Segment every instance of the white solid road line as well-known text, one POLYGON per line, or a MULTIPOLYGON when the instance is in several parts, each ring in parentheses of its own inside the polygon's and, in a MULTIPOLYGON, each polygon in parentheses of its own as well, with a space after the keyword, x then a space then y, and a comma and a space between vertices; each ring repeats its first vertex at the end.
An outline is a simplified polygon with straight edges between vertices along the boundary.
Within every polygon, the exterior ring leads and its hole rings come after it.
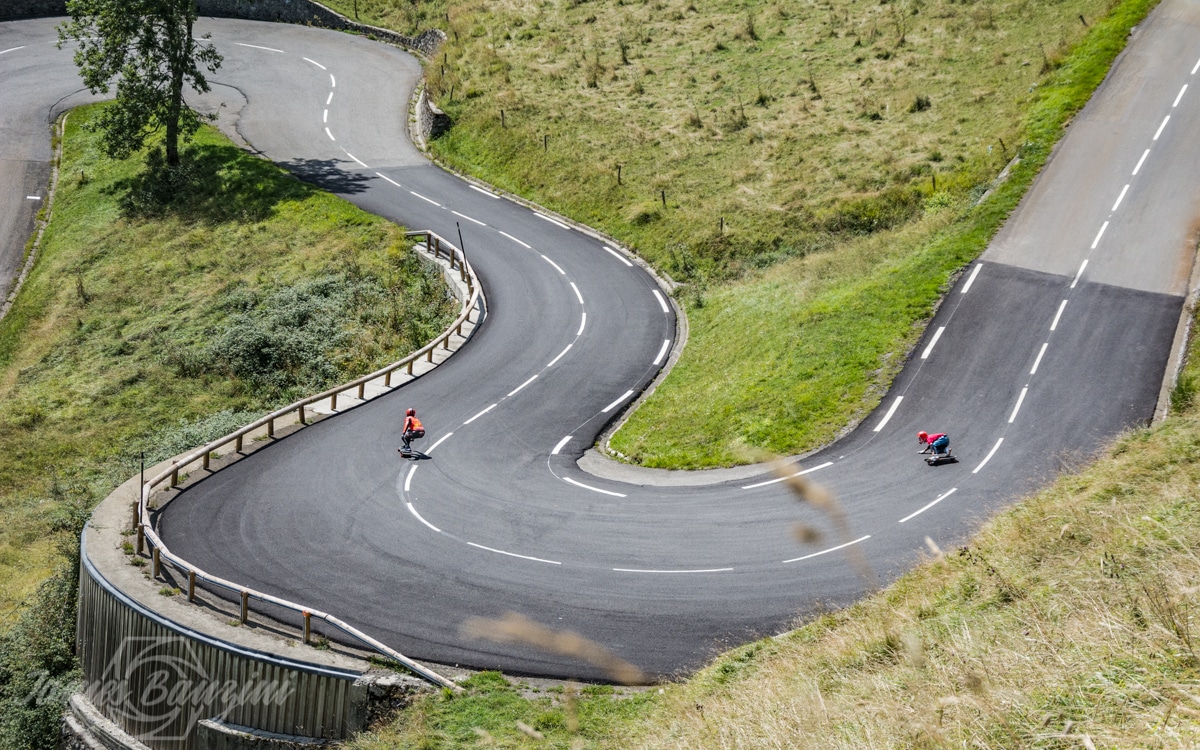
POLYGON ((414 196, 431 204, 439 207, 442 205, 431 199, 425 196, 414 191, 410 190, 409 192, 414 196))
POLYGON ((431 453, 439 446, 455 433, 449 432, 437 440, 430 448, 425 451, 426 454, 431 453))
POLYGON ((568 344, 566 348, 549 363, 546 367, 548 368, 553 366, 572 348, 573 344, 568 344))
POLYGON ((507 394, 505 398, 511 397, 517 393, 536 380, 538 376, 535 374, 526 381, 513 390, 507 394))
POLYGON ((563 477, 564 481, 584 489, 611 496, 623 498, 627 496, 621 493, 610 491, 584 484, 569 477, 563 477))
POLYGON ((563 438, 556 445, 551 452, 551 455, 558 455, 562 449, 567 445, 572 438, 572 436, 568 435, 563 438))
POLYGON ((741 489, 752 489, 770 485, 785 481, 791 478, 807 474, 827 467, 833 465, 833 461, 828 461, 822 464, 800 471, 785 477, 781 477, 745 486, 741 489))
POLYGON ((652 291, 662 310, 665 314, 669 313, 669 307, 665 299, 658 289, 651 290, 652 291))
POLYGON ((570 230, 570 227, 562 223, 551 217, 536 211, 534 211, 535 216, 540 218, 555 225, 567 230, 570 230))
POLYGON ((394 180, 379 172, 376 172, 375 174, 386 181, 397 187, 402 187, 402 185, 394 180))
POLYGON ((1144 162, 1150 153, 1150 149, 1146 149, 1142 156, 1137 163, 1132 173, 1133 177, 1137 175, 1144 162))
POLYGON ((1027 394, 1028 388, 1027 384, 1022 390, 1008 420, 1009 424, 1013 423, 1020 409, 1027 394))
POLYGON ((723 572, 734 571, 732 567, 724 568, 700 569, 668 570, 670 569, 639 569, 613 568, 612 570, 616 572, 641 573, 654 574, 693 574, 723 572))
POLYGON ((878 425, 874 428, 873 432, 880 432, 892 417, 898 407, 903 400, 903 396, 897 396, 894 402, 878 425))
POLYGON ((633 395, 634 391, 632 390, 628 390, 621 396, 602 410, 602 413, 607 413, 619 405, 633 395))
POLYGON ((472 184, 469 184, 468 187, 493 199, 499 200, 501 196, 472 184))
POLYGON ((408 508, 413 515, 422 523, 436 532, 442 533, 440 529, 427 521, 418 513, 411 502, 406 502, 408 508))
POLYGON ((580 326, 576 334, 577 338, 582 335, 586 324, 587 316, 586 312, 581 314, 581 321, 580 326))
POLYGON ((305 57, 301 59, 306 61, 323 70, 327 70, 327 68, 321 64, 309 58, 305 57))
POLYGON ((931 353, 944 331, 946 326, 941 326, 936 331, 930 342, 920 357, 922 359, 927 359, 931 353))
POLYGON ((499 231, 499 235, 500 234, 517 243, 521 245, 527 249, 531 249, 530 245, 515 237, 503 231, 499 231))
POLYGON ((483 222, 478 220, 454 210, 452 210, 452 214, 459 216, 459 217, 472 222, 478 225, 483 226, 488 226, 483 222))
POLYGON ((263 50, 281 54, 284 52, 281 50, 257 45, 242 43, 235 43, 234 42, 235 46, 239 46, 263 50))
POLYGON ((601 245, 605 250, 612 255, 622 262, 625 266, 631 266, 634 264, 631 262, 621 254, 613 248, 606 245, 601 245))
POLYGON ((576 282, 570 282, 570 285, 574 291, 580 304, 583 305, 584 301, 580 291, 575 283, 576 282))
POLYGON ((806 560, 840 550, 871 538, 871 535, 865 535, 855 540, 822 551, 809 554, 804 556, 783 561, 784 564, 806 560))
POLYGON ((668 352, 671 344, 671 339, 665 339, 658 354, 651 364, 658 365, 661 363, 668 352))
POLYGON ((9 52, 20 50, 26 47, 23 45, 16 47, 7 49, 0 51, 0 55, 5 54, 9 52))
POLYGON ((541 257, 553 266, 560 274, 565 275, 565 271, 552 260, 544 254, 541 254, 541 257))
POLYGON ((1182 88, 1176 98, 1171 108, 1177 108, 1184 94, 1188 90, 1188 85, 1184 84, 1182 88))
POLYGON ((1069 300, 1063 300, 1060 305, 1050 327, 1050 331, 1055 331, 1069 300))
POLYGON ((404 490, 406 493, 410 491, 411 487, 411 481, 415 472, 418 467, 414 464, 410 469, 406 477, 404 484, 404 490))
MULTIPOLYGON (((1073 290, 1082 276, 1087 266, 1089 261, 1085 258, 1082 262, 1070 286, 1073 290)), ((1108 223, 1106 222, 1104 226, 1107 227, 1108 223)), ((1099 238, 1097 237, 1097 242, 1099 238)))
POLYGON ((1126 194, 1129 189, 1130 185, 1126 184, 1122 190, 1118 198, 1114 204, 1111 210, 1113 213, 1117 210, 1126 194))
POLYGON ((561 565, 561 562, 540 558, 528 556, 488 547, 472 542, 467 542, 468 545, 484 550, 495 553, 532 561, 556 565, 561 565))
POLYGON ((990 460, 1000 447, 1004 440, 1004 438, 999 438, 997 442, 985 457, 981 463, 973 470, 972 474, 978 473, 990 460))
POLYGON ((899 523, 903 523, 931 508, 955 492, 956 492, 957 488, 953 488, 918 510, 900 520, 899 523))
POLYGON ((1096 249, 1100 240, 1101 239, 1109 224, 1109 222, 1105 221, 1098 232, 1091 246, 1091 249, 1096 249))
POLYGON ((1044 342, 1037 356, 1029 374, 1032 375, 1036 374, 1044 355, 1048 347, 1048 342, 1044 342))
POLYGON ((974 267, 966 283, 960 293, 965 294, 968 292, 979 273, 983 263, 977 263, 974 267))
POLYGON ((494 403, 463 423, 464 425, 468 425, 493 409, 498 405, 494 403))
POLYGON ((1167 115, 1164 119, 1162 123, 1159 127, 1154 136, 1152 140, 1157 141, 1169 121, 1171 116, 1167 115))

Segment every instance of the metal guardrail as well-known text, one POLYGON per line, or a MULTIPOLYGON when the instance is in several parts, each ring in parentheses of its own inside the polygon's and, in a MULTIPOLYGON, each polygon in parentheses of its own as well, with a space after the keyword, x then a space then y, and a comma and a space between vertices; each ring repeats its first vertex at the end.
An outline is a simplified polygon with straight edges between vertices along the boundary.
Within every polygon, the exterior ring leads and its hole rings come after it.
POLYGON ((196 581, 199 581, 241 594, 241 623, 248 619, 250 599, 302 614, 303 619, 304 643, 310 643, 312 618, 323 621, 380 654, 394 660, 426 680, 454 690, 461 690, 456 683, 414 661, 330 614, 252 589, 208 573, 171 552, 156 533, 149 516, 149 502, 152 491, 167 482, 172 489, 179 483, 179 474, 195 464, 207 471, 212 454, 233 443, 235 452, 241 452, 246 435, 266 426, 268 437, 274 437, 275 421, 296 413, 301 424, 306 424, 305 408, 315 403, 329 400, 331 410, 337 411, 337 397, 355 390, 357 399, 364 400, 366 383, 383 377, 385 387, 390 388, 392 374, 404 367, 411 376, 414 362, 423 357, 432 363, 434 351, 440 346, 448 350, 451 336, 459 335, 482 296, 476 277, 463 251, 431 231, 406 232, 410 237, 424 237, 427 252, 436 257, 447 256, 451 270, 458 270, 461 278, 467 285, 467 294, 458 317, 441 335, 424 347, 402 359, 370 374, 281 408, 172 462, 170 467, 149 479, 142 486, 134 518, 134 529, 137 533, 137 553, 142 554, 148 542, 151 551, 153 576, 158 579, 163 563, 168 563, 188 576, 188 602, 194 601, 196 581))

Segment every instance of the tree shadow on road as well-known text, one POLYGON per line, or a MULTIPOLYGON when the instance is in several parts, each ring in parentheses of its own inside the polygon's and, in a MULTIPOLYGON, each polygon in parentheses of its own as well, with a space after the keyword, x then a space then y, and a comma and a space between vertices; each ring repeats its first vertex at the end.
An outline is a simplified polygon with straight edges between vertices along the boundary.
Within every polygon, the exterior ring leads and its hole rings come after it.
POLYGON ((296 160, 278 165, 266 160, 250 156, 234 145, 192 144, 182 154, 181 165, 169 167, 160 148, 148 152, 145 168, 135 177, 115 183, 112 191, 119 195, 122 210, 128 218, 149 218, 171 216, 187 221, 215 224, 230 222, 253 222, 269 219, 279 202, 305 199, 318 189, 344 195, 362 192, 369 177, 340 169, 340 160, 296 160), (298 179, 280 179, 281 166, 298 179))

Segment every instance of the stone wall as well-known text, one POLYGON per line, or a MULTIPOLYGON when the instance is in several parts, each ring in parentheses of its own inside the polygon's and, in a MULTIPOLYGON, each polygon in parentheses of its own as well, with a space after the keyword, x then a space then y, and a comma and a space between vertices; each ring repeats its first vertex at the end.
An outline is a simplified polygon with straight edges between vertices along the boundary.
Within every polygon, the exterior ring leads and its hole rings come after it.
MULTIPOLYGON (((444 33, 436 29, 427 30, 415 37, 411 37, 351 20, 312 0, 197 0, 197 8, 200 15, 312 25, 327 28, 352 31, 373 38, 401 46, 428 57, 432 56, 445 38, 444 33)), ((44 16, 62 16, 66 14, 66 0, 4 0, 0 5, 0 20, 44 16)))

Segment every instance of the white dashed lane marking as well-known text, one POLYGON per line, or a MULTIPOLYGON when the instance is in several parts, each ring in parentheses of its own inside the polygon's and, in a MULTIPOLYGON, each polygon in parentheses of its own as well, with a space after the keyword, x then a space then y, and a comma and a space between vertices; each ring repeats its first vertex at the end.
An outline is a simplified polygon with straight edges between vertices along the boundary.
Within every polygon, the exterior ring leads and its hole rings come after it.
POLYGON ((242 43, 235 43, 236 46, 239 46, 267 51, 275 53, 283 53, 282 50, 257 45, 242 43))
POLYGON ((656 357, 651 364, 659 365, 663 360, 669 350, 671 343, 671 339, 665 339, 656 357))
POLYGON ((897 396, 894 402, 878 425, 874 428, 873 432, 880 432, 892 417, 903 399, 903 396, 897 396))
POLYGON ((633 390, 629 390, 602 410, 602 413, 607 413, 628 399, 634 392, 633 390))
POLYGON ((498 200, 500 199, 500 196, 493 193, 489 191, 474 185, 467 185, 472 189, 489 197, 498 200))
POLYGON ((452 214, 481 226, 488 226, 483 222, 478 220, 457 211, 452 210, 452 214))
POLYGON ((310 63, 315 66, 322 70, 328 70, 325 66, 309 58, 305 57, 302 59, 310 63))
POLYGON ((601 246, 609 253, 621 261, 624 265, 628 266, 632 266, 634 264, 631 262, 621 254, 614 249, 606 245, 601 246))
POLYGON ((911 514, 899 520, 899 523, 904 523, 909 520, 931 508, 954 493, 958 488, 952 488, 923 507, 911 514))
POLYGON ((513 241, 519 244, 527 249, 531 249, 530 245, 515 237, 503 231, 499 231, 499 235, 500 234, 513 241))
POLYGON ((1004 438, 999 438, 997 442, 991 450, 974 470, 972 473, 978 473, 991 459, 1004 441, 1004 438))
POLYGON ((977 263, 974 267, 966 283, 960 293, 965 294, 968 292, 979 273, 982 265, 977 263))
POLYGON ((945 330, 945 326, 942 326, 937 329, 930 342, 920 357, 922 359, 927 359, 932 352, 936 344, 945 330))
POLYGON ((408 191, 414 196, 435 206, 441 207, 440 204, 433 200, 429 198, 414 191, 408 191))
POLYGON ((467 542, 468 545, 487 551, 499 554, 526 560, 556 565, 561 565, 561 562, 514 553, 489 547, 472 542, 467 542))
POLYGON ((833 461, 828 461, 820 465, 806 469, 784 477, 780 477, 741 487, 744 489, 753 489, 774 484, 785 481, 791 478, 808 474, 827 467, 833 465, 833 461))
POLYGON ((843 549, 871 538, 871 535, 864 535, 858 539, 824 550, 800 557, 782 561, 785 564, 802 561, 843 549))
POLYGON ((606 490, 581 483, 569 477, 564 477, 564 481, 578 487, 599 493, 611 496, 623 498, 627 495, 620 493, 606 490))
POLYGON ((570 230, 570 227, 560 222, 553 218, 539 212, 533 211, 534 215, 538 217, 563 229, 570 230))
POLYGON ((568 435, 563 438, 556 445, 551 452, 551 455, 558 455, 562 449, 567 445, 572 438, 572 436, 568 435))
POLYGON ((664 314, 669 313, 669 307, 664 297, 659 290, 655 289, 653 293, 661 308, 664 314))

